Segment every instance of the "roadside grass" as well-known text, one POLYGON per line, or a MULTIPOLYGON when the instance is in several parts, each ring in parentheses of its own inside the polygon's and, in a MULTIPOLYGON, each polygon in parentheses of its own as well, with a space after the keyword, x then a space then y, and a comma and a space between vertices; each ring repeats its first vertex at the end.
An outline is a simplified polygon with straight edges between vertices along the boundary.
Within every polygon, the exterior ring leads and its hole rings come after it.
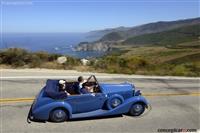
POLYGON ((145 46, 139 47, 121 46, 119 45, 115 47, 114 51, 102 57, 90 59, 90 63, 86 66, 82 65, 80 59, 75 58, 67 56, 67 62, 60 64, 57 62, 57 58, 64 55, 55 54, 51 54, 44 52, 30 52, 23 49, 14 48, 0 51, 0 68, 15 68, 13 69, 22 68, 37 68, 58 69, 71 70, 95 72, 118 73, 130 74, 153 75, 158 75, 163 76, 161 75, 182 76, 192 76, 196 77, 200 76, 200 48, 195 47, 185 47, 186 43, 184 48, 175 48, 160 46, 159 47, 155 46, 145 46))
MULTIPOLYGON (((145 58, 151 62, 156 63, 162 63, 178 58, 193 54, 200 53, 200 48, 190 48, 192 47, 181 48, 175 49, 171 47, 172 48, 170 48, 163 46, 153 46, 135 47, 128 46, 126 47, 124 46, 120 49, 127 50, 127 52, 123 54, 120 55, 120 57, 126 58, 132 56, 142 57, 145 58)), ((120 46, 118 46, 119 50, 120 48, 120 46)))
MULTIPOLYGON (((195 47, 190 47, 189 44, 183 44, 186 46, 179 48, 175 47, 177 46, 171 47, 159 46, 151 46, 133 47, 129 45, 128 46, 122 45, 118 45, 114 47, 116 48, 126 52, 124 52, 116 54, 111 54, 108 56, 101 58, 97 64, 95 65, 95 69, 103 72, 114 73, 138 74, 147 75, 162 75, 183 76, 200 76, 200 48, 195 47)), ((180 46, 183 45, 182 43, 180 46)))
POLYGON ((57 58, 64 55, 58 54, 51 54, 43 51, 35 52, 31 52, 24 49, 16 48, 8 48, 10 49, 2 50, 0 52, 0 64, 2 67, 21 68, 38 68, 57 69, 73 69, 74 65, 75 66, 81 65, 80 60, 69 56, 66 56, 67 60, 67 62, 60 64, 57 62, 57 58))

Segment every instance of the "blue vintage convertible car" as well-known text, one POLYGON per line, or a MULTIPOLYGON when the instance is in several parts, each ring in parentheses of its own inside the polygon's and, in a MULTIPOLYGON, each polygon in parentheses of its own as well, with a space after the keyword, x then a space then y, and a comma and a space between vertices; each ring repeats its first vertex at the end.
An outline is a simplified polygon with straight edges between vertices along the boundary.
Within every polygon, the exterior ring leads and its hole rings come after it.
POLYGON ((102 83, 98 83, 98 82, 93 74, 92 76, 88 78, 87 83, 94 86, 94 92, 86 94, 76 94, 74 90, 74 84, 77 82, 67 82, 66 85, 67 90, 71 95, 64 97, 59 97, 59 92, 56 92, 55 89, 58 84, 58 80, 47 80, 46 85, 40 92, 35 99, 30 109, 27 119, 28 122, 33 121, 39 120, 46 121, 62 122, 71 119, 82 118, 95 117, 99 117, 123 114, 128 114, 132 116, 138 116, 142 114, 148 106, 147 100, 141 95, 140 90, 136 91, 134 85, 129 83, 113 84, 102 83))

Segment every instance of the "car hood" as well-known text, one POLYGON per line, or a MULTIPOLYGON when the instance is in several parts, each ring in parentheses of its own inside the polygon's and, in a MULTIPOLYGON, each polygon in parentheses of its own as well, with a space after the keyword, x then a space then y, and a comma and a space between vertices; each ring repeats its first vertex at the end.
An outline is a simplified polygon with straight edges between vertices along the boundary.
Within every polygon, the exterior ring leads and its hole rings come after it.
POLYGON ((134 88, 134 86, 132 84, 128 83, 114 84, 102 84, 104 83, 100 84, 101 89, 103 93, 108 94, 113 93, 117 93, 132 92, 134 88))

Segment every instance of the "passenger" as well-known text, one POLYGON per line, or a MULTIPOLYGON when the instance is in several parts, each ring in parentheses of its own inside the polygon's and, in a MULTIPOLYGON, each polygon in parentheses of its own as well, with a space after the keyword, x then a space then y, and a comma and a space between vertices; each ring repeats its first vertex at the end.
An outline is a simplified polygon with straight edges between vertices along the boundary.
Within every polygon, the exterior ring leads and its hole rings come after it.
POLYGON ((66 87, 66 80, 59 80, 59 92, 64 92, 68 95, 69 95, 71 94, 67 92, 66 87))

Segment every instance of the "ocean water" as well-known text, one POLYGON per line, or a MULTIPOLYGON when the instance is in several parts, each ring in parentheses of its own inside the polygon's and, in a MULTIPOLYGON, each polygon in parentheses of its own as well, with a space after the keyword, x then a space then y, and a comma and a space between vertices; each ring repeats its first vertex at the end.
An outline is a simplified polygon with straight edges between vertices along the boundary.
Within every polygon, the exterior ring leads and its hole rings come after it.
POLYGON ((26 49, 30 51, 46 51, 50 53, 58 53, 75 57, 81 58, 98 57, 102 55, 104 54, 101 52, 91 52, 93 51, 77 52, 73 51, 73 47, 75 46, 79 43, 83 41, 93 41, 97 39, 98 38, 91 38, 90 36, 89 38, 87 33, 5 33, 1 35, 0 40, 0 49, 10 48, 13 47, 22 48, 26 49))

